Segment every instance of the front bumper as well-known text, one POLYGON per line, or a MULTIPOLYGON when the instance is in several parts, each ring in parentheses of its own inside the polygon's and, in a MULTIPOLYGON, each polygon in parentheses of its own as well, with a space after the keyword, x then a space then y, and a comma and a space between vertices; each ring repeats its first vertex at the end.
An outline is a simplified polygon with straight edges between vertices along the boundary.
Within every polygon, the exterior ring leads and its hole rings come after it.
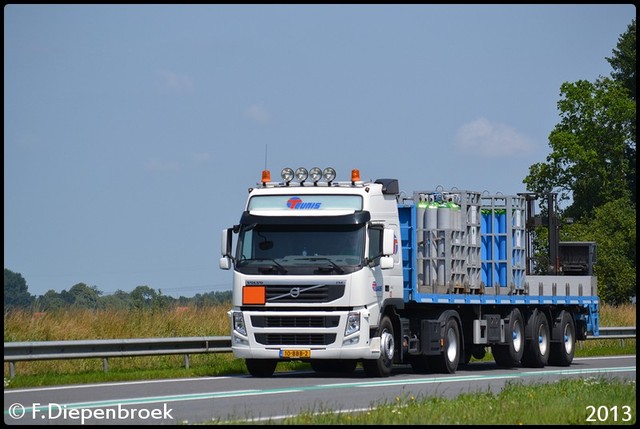
POLYGON ((288 359, 282 355, 291 351, 309 351, 309 359, 377 359, 380 355, 380 338, 370 338, 370 313, 365 309, 346 311, 249 311, 231 310, 229 314, 232 328, 231 339, 234 356, 238 358, 269 359, 288 359), (360 313, 360 330, 345 335, 349 314, 355 311, 360 313), (234 313, 242 313, 246 335, 234 329, 234 313))

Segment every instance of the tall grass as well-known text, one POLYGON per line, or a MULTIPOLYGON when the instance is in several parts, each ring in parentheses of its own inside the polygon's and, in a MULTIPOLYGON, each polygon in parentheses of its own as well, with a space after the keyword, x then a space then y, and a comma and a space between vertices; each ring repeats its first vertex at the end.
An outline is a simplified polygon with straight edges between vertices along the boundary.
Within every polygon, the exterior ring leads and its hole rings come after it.
POLYGON ((27 341, 57 341, 62 340, 134 338, 229 335, 228 307, 220 305, 211 307, 176 307, 165 310, 105 310, 69 309, 43 313, 20 310, 12 311, 4 314, 4 342, 27 341))
MULTIPOLYGON (((164 310, 104 310, 70 309, 44 313, 16 310, 4 314, 4 342, 142 338, 156 338, 202 336, 228 336, 230 332, 227 312, 230 307, 221 305, 210 307, 176 307, 164 310)), ((16 373, 22 376, 42 376, 42 384, 50 384, 44 380, 54 375, 75 374, 100 374, 103 370, 103 361, 99 359, 76 359, 70 360, 36 361, 16 363, 16 373)), ((139 377, 135 371, 160 371, 155 377, 160 377, 167 371, 172 372, 184 365, 184 357, 180 355, 161 356, 110 358, 108 362, 110 372, 109 379, 114 379, 114 372, 123 371, 120 375, 123 380, 139 377)), ((231 353, 191 355, 189 365, 200 369, 200 375, 216 374, 240 369, 240 362, 234 364, 231 353)), ((4 378, 8 377, 10 365, 4 364, 4 378)), ((192 370, 185 375, 195 375, 192 370)))

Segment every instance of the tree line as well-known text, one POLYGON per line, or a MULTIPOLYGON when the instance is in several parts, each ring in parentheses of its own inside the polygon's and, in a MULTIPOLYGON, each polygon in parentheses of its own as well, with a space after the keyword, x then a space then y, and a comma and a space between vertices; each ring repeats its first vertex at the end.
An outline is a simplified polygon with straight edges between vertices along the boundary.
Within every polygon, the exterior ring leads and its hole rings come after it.
POLYGON ((178 306, 210 306, 231 303, 231 291, 215 291, 188 297, 181 296, 176 298, 162 294, 161 290, 157 290, 145 285, 137 286, 131 293, 119 290, 112 294, 105 295, 95 286, 89 286, 84 283, 77 283, 68 290, 63 290, 59 293, 53 290, 47 291, 44 295, 34 296, 29 293, 26 281, 21 274, 4 268, 4 312, 14 309, 22 309, 36 311, 52 311, 73 308, 94 309, 137 310, 158 310, 178 306))

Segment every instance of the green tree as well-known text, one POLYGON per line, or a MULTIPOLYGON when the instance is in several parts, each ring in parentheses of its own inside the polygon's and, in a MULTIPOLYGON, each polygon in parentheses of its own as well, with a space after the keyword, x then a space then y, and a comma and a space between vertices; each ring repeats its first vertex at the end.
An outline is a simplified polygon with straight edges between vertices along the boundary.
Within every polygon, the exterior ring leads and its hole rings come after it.
MULTIPOLYGON (((621 83, 628 91, 630 100, 632 99, 635 106, 636 96, 636 22, 634 19, 624 34, 620 36, 616 49, 612 50, 614 55, 610 58, 606 58, 613 69, 611 75, 614 80, 621 83)), ((631 125, 632 129, 630 134, 633 136, 632 145, 627 146, 625 156, 629 164, 629 170, 627 179, 629 188, 632 193, 632 201, 636 204, 636 123, 634 120, 631 125)))
POLYGON ((100 295, 102 295, 102 292, 98 290, 96 286, 89 286, 84 283, 78 283, 69 290, 69 294, 73 297, 73 305, 77 307, 93 309, 97 309, 100 295))
POLYGON ((571 205, 565 209, 564 214, 574 218, 591 217, 594 209, 608 202, 623 198, 632 201, 632 191, 629 187, 630 164, 626 154, 631 146, 635 147, 634 136, 631 135, 631 124, 635 122, 635 102, 629 98, 627 90, 619 83, 607 78, 602 78, 593 83, 582 81, 574 83, 564 83, 561 87, 562 100, 558 104, 561 114, 561 121, 550 134, 549 141, 552 151, 546 158, 546 163, 538 163, 531 166, 529 174, 524 180, 530 191, 538 193, 555 192, 559 195, 559 204, 572 199, 571 205))
POLYGON ((22 275, 5 268, 4 271, 4 307, 5 311, 14 308, 27 308, 31 306, 35 299, 28 291, 28 287, 26 282, 22 275))
POLYGON ((596 209, 594 218, 586 222, 581 222, 567 227, 563 232, 564 238, 568 241, 596 241, 597 262, 595 268, 599 281, 599 295, 605 302, 615 305, 629 302, 631 296, 635 296, 636 276, 636 224, 635 207, 629 204, 628 200, 621 199, 607 203, 596 209))
POLYGON ((117 290, 117 291, 110 295, 102 296, 100 298, 100 308, 112 309, 121 310, 125 309, 129 309, 133 306, 132 301, 130 294, 121 290, 117 290))
POLYGON ((153 302, 157 299, 158 295, 155 289, 149 287, 145 285, 140 285, 133 290, 130 295, 132 304, 134 308, 139 309, 148 309, 153 308, 153 302))
POLYGON ((44 295, 38 297, 36 301, 37 307, 40 311, 52 311, 64 308, 69 305, 55 290, 52 289, 47 291, 44 295))
POLYGON ((617 46, 613 51, 613 57, 606 58, 613 69, 611 76, 617 81, 621 82, 630 91, 630 96, 634 101, 636 98, 636 21, 634 18, 632 22, 628 27, 627 31, 619 37, 617 46))

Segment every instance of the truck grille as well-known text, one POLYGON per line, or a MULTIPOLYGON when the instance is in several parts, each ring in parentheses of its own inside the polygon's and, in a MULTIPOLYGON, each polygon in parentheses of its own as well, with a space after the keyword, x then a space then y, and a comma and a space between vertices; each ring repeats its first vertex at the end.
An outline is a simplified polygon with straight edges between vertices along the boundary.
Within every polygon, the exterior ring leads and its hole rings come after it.
POLYGON ((268 333, 270 334, 255 334, 256 341, 261 344, 266 345, 301 345, 313 346, 328 345, 334 342, 336 338, 336 334, 312 334, 308 333, 290 334, 268 333))
POLYGON ((344 295, 345 285, 343 284, 331 285, 318 285, 266 285, 266 301, 274 303, 312 303, 329 302, 338 299, 344 295))
POLYGON ((339 316, 261 316, 253 315, 251 318, 252 326, 262 328, 285 327, 300 327, 305 328, 309 327, 328 328, 333 328, 338 326, 339 322, 339 316))

